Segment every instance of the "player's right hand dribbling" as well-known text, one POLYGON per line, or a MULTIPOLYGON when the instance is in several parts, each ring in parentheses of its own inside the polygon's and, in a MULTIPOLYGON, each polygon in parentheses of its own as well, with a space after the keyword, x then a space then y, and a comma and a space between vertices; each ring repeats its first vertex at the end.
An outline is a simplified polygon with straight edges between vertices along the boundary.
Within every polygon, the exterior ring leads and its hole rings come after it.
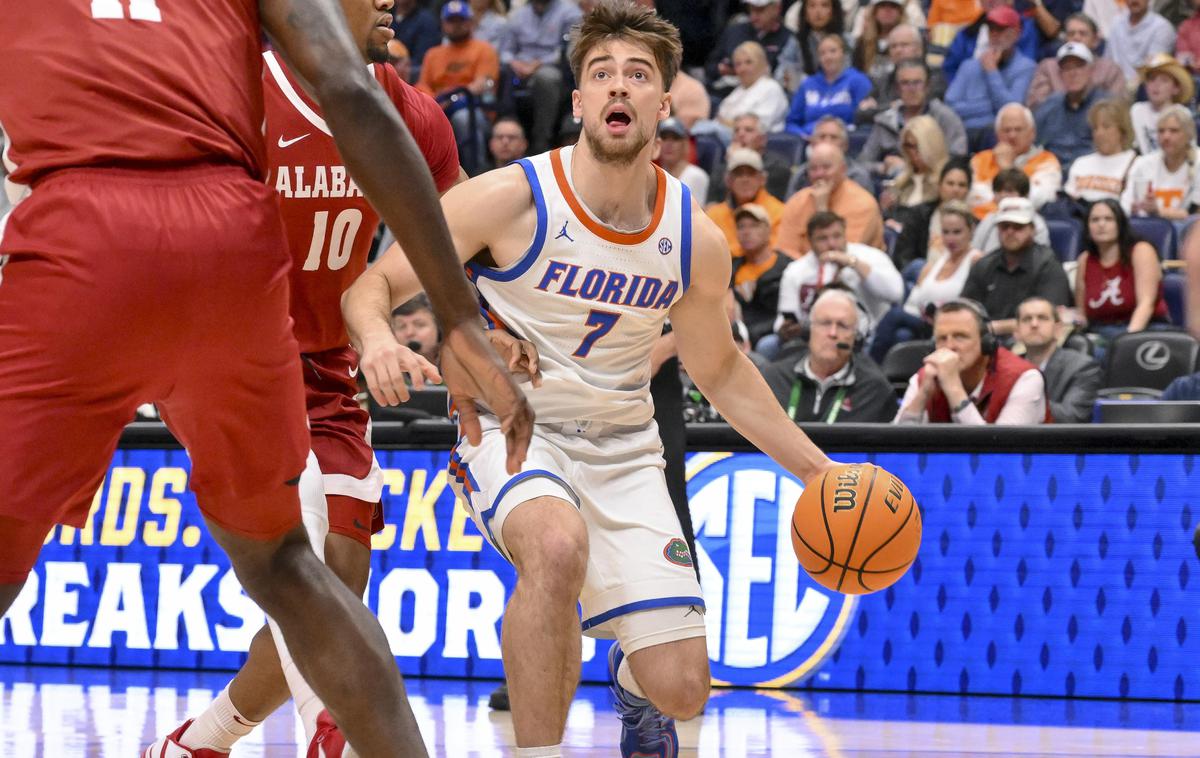
POLYGON ((398 405, 410 399, 409 386, 415 389, 423 389, 426 382, 439 383, 443 380, 437 368, 420 354, 399 343, 393 338, 384 338, 377 341, 364 344, 360 362, 360 369, 372 396, 381 404, 387 406, 398 405))

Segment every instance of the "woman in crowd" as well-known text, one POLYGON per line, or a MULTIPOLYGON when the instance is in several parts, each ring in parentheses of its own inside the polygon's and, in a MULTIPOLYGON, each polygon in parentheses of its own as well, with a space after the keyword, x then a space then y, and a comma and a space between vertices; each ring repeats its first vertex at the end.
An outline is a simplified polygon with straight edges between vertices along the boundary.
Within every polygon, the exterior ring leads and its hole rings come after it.
POLYGON ((837 0, 801 0, 795 7, 799 7, 799 22, 796 34, 797 45, 788 47, 781 53, 775 74, 780 83, 791 93, 806 76, 816 74, 820 69, 818 46, 824 36, 832 34, 841 36, 847 33, 843 5, 837 0))
POLYGON ((769 133, 781 130, 788 111, 787 95, 780 84, 771 77, 765 50, 758 42, 748 41, 737 46, 732 55, 734 70, 740 84, 722 100, 716 119, 724 126, 732 130, 734 120, 741 115, 750 114, 757 116, 764 130, 769 133))
POLYGON ((872 87, 870 79, 857 69, 848 66, 846 41, 840 36, 831 34, 821 39, 818 48, 821 71, 806 78, 794 95, 790 111, 787 115, 786 130, 808 138, 816 124, 823 116, 830 115, 837 117, 845 124, 853 124, 855 112, 860 101, 868 95, 872 87))
POLYGON ((469 0, 475 23, 473 37, 489 43, 494 49, 499 50, 507 25, 506 12, 503 0, 469 0))
POLYGON ((915 260, 934 260, 945 253, 942 231, 941 208, 954 201, 965 202, 971 183, 970 163, 965 158, 955 157, 946 162, 940 172, 936 198, 913 207, 899 207, 887 223, 900 232, 893 250, 893 259, 898 269, 903 270, 915 260))
POLYGON ((887 53, 887 39, 892 30, 901 23, 907 22, 919 30, 925 28, 925 19, 920 3, 915 0, 871 0, 869 7, 858 13, 849 36, 854 42, 853 65, 874 80, 887 76, 892 69, 887 53))
POLYGON ((1083 252, 1079 257, 1075 281, 1075 302, 1078 318, 1087 329, 1100 335, 1107 341, 1121 333, 1142 331, 1155 322, 1166 323, 1169 317, 1163 294, 1161 265, 1157 251, 1148 243, 1135 239, 1126 215, 1118 202, 1110 198, 1104 198, 1094 203, 1089 210, 1083 252))
POLYGON ((982 252, 972 248, 971 239, 976 220, 969 208, 961 199, 944 203, 939 210, 943 254, 931 256, 922 269, 916 283, 903 306, 895 306, 879 321, 870 353, 877 362, 882 361, 892 346, 902 341, 929 338, 932 334, 932 326, 926 314, 929 310, 960 295, 971 266, 982 256, 982 252))
POLYGON ((1200 200, 1196 187, 1198 154, 1196 143, 1196 127, 1191 114, 1185 106, 1175 104, 1164 109, 1157 122, 1159 149, 1134 161, 1121 198, 1121 205, 1128 215, 1156 216, 1170 220, 1182 220, 1192 213, 1200 200))
POLYGON ((1174 104, 1189 106, 1194 96, 1194 84, 1192 75, 1169 53, 1159 53, 1138 70, 1146 92, 1147 100, 1133 103, 1129 110, 1135 136, 1135 146, 1142 155, 1148 155, 1159 147, 1157 140, 1157 120, 1167 106, 1174 104))
POLYGON ((1064 189, 1065 194, 1079 205, 1081 217, 1086 205, 1101 199, 1119 199, 1137 156, 1132 147, 1134 136, 1129 111, 1122 102, 1115 100, 1103 100, 1091 106, 1088 116, 1095 152, 1084 155, 1072 162, 1064 189))
POLYGON ((933 201, 940 201, 939 184, 941 173, 950 158, 942 130, 932 116, 922 115, 908 121, 901 131, 900 143, 903 166, 891 184, 881 193, 880 204, 883 212, 889 212, 899 207, 912 207, 933 201))

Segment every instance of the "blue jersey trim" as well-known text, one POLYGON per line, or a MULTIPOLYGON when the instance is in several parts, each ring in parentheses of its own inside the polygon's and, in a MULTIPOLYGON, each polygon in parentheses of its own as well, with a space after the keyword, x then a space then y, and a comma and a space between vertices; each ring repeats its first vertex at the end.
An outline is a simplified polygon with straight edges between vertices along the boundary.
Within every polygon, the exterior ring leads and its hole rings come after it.
POLYGON ((584 632, 616 617, 639 611, 658 608, 680 606, 698 606, 703 609, 705 607, 703 597, 675 596, 638 601, 620 606, 583 621, 581 625, 584 632))
POLYGON ((466 264, 467 270, 474 276, 502 282, 510 282, 519 278, 536 262, 544 245, 547 233, 548 215, 547 206, 535 168, 528 158, 516 161, 523 169, 531 189, 536 209, 536 225, 534 239, 527 251, 510 269, 495 269, 470 262, 466 264))
POLYGON ((506 494, 517 484, 527 479, 539 477, 544 477, 561 483, 568 492, 574 497, 574 492, 567 483, 556 474, 548 470, 532 469, 518 474, 509 479, 496 496, 489 508, 480 515, 490 534, 490 524, 495 513, 506 494))
POLYGON ((680 258, 682 292, 686 292, 690 284, 692 229, 692 207, 690 188, 681 183, 682 194, 681 205, 681 245, 680 258))

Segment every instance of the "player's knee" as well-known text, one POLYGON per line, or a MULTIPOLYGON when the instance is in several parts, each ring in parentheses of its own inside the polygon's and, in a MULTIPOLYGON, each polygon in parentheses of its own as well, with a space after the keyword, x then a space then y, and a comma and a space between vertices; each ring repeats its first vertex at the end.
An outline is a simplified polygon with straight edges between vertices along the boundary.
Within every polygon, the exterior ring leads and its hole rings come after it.
POLYGON ((305 588, 314 578, 314 571, 320 570, 321 564, 312 550, 307 536, 302 527, 298 527, 279 540, 270 542, 257 543, 247 540, 245 545, 235 551, 229 551, 237 575, 248 595, 270 615, 276 615, 281 605, 293 600, 307 596, 305 588))
POLYGON ((552 521, 530 539, 523 541, 521 551, 514 557, 521 580, 536 586, 540 591, 555 597, 561 596, 573 604, 577 599, 585 577, 588 558, 588 542, 586 528, 583 524, 564 519, 552 521))
POLYGON ((689 720, 701 714, 709 697, 710 689, 710 680, 708 672, 699 668, 686 668, 678 672, 671 687, 664 692, 656 695, 654 702, 661 712, 670 717, 679 720, 689 720))

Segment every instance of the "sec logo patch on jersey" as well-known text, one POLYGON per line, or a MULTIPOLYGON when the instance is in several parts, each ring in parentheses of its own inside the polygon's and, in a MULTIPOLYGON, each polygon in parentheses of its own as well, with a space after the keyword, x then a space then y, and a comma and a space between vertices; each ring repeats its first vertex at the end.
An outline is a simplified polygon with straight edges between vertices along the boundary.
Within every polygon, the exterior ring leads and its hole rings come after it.
POLYGON ((837 649, 857 609, 857 599, 827 589, 812 581, 799 565, 789 540, 792 509, 804 485, 763 454, 697 453, 687 460, 688 493, 696 537, 696 553, 705 600, 708 649, 714 683, 758 687, 793 686, 816 673, 837 649))
POLYGON ((661 237, 658 242, 658 250, 661 255, 667 255, 671 253, 673 249, 673 242, 667 237, 661 237))

